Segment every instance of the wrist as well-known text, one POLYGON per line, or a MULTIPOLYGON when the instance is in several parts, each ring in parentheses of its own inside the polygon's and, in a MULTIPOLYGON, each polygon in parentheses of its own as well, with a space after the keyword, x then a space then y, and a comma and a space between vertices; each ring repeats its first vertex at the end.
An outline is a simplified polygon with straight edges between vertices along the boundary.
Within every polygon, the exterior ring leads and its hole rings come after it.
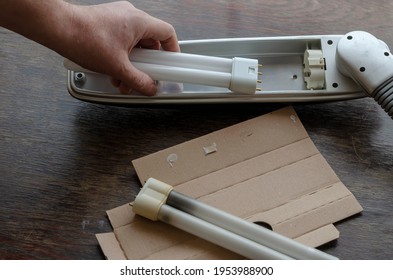
POLYGON ((47 12, 51 14, 47 16, 47 21, 43 27, 41 36, 39 33, 37 39, 32 38, 32 39, 64 56, 72 46, 75 39, 75 30, 77 30, 78 21, 76 18, 76 12, 77 6, 62 0, 60 1, 54 1, 53 5, 47 12))

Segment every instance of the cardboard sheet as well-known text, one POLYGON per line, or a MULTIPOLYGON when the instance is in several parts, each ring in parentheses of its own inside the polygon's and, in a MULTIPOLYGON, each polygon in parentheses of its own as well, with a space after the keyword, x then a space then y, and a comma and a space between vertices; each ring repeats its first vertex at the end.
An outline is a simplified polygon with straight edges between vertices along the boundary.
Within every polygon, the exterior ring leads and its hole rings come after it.
MULTIPOLYGON (((142 185, 150 176, 174 186, 176 190, 252 222, 268 224, 275 231, 297 240, 305 244, 316 247, 339 237, 339 234, 333 223, 360 212, 362 208, 352 194, 339 179, 312 142, 293 108, 288 107, 209 134, 133 161, 134 166, 142 185)), ((113 233, 98 234, 97 238, 104 253, 108 259, 238 259, 242 257, 163 223, 150 221, 134 214, 131 206, 127 204, 108 211, 108 216, 114 229, 113 233)))

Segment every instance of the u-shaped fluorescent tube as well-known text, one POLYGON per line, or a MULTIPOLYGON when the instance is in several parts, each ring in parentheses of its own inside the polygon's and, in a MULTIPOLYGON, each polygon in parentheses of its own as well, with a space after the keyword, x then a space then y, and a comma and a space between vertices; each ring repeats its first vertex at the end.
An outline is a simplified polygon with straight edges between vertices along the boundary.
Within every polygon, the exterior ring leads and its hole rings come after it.
MULTIPOLYGON (((130 59, 135 67, 149 75, 152 79, 160 81, 167 81, 196 84, 227 88, 236 93, 253 94, 258 90, 257 86, 259 82, 258 78, 260 74, 258 60, 254 59, 236 57, 232 58, 227 58, 172 52, 135 48, 130 54, 130 59)), ((66 59, 63 63, 68 70, 83 72, 92 72, 66 59)))
POLYGON ((169 224, 242 255, 251 259, 318 259, 331 260, 337 258, 314 248, 309 247, 289 238, 252 223, 174 191, 171 186, 155 179, 150 178, 145 184, 135 199, 133 206, 133 211, 137 214, 154 221, 159 220, 169 224))

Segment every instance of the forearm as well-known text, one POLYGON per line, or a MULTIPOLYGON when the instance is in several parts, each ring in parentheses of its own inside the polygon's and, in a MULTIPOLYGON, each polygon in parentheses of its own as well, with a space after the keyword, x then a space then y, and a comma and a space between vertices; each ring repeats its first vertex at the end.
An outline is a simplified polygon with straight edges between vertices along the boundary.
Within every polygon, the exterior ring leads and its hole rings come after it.
POLYGON ((60 46, 60 42, 64 42, 68 37, 71 37, 72 24, 73 18, 72 5, 62 0, 0 0, 0 25, 24 36, 58 52, 61 52, 60 46))
POLYGON ((137 9, 128 1, 120 1, 97 5, 83 6, 73 5, 62 0, 0 0, 0 25, 16 32, 53 50, 65 57, 88 69, 111 76, 114 84, 122 92, 128 92, 131 88, 149 95, 155 94, 156 88, 155 82, 144 73, 133 67, 129 59, 129 54, 133 47, 160 48, 169 51, 180 51, 174 28, 169 24, 151 16, 144 12, 137 9))

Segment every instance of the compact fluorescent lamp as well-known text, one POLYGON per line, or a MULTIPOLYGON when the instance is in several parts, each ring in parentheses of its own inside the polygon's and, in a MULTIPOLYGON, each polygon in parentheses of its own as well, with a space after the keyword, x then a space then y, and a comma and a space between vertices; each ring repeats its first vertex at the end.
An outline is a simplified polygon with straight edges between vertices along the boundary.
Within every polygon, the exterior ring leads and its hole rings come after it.
POLYGON ((182 53, 140 49, 134 49, 129 56, 134 66, 145 72, 160 83, 158 95, 152 97, 139 94, 121 95, 116 88, 112 86, 107 76, 86 70, 66 60, 65 65, 68 70, 68 90, 72 96, 84 101, 115 105, 133 105, 219 103, 310 102, 337 101, 372 96, 389 115, 393 117, 393 57, 387 45, 367 32, 356 31, 343 35, 299 36, 221 39, 180 41, 182 53), (170 82, 183 83, 180 87, 171 86, 170 82), (263 77, 260 64, 263 64, 263 77))

